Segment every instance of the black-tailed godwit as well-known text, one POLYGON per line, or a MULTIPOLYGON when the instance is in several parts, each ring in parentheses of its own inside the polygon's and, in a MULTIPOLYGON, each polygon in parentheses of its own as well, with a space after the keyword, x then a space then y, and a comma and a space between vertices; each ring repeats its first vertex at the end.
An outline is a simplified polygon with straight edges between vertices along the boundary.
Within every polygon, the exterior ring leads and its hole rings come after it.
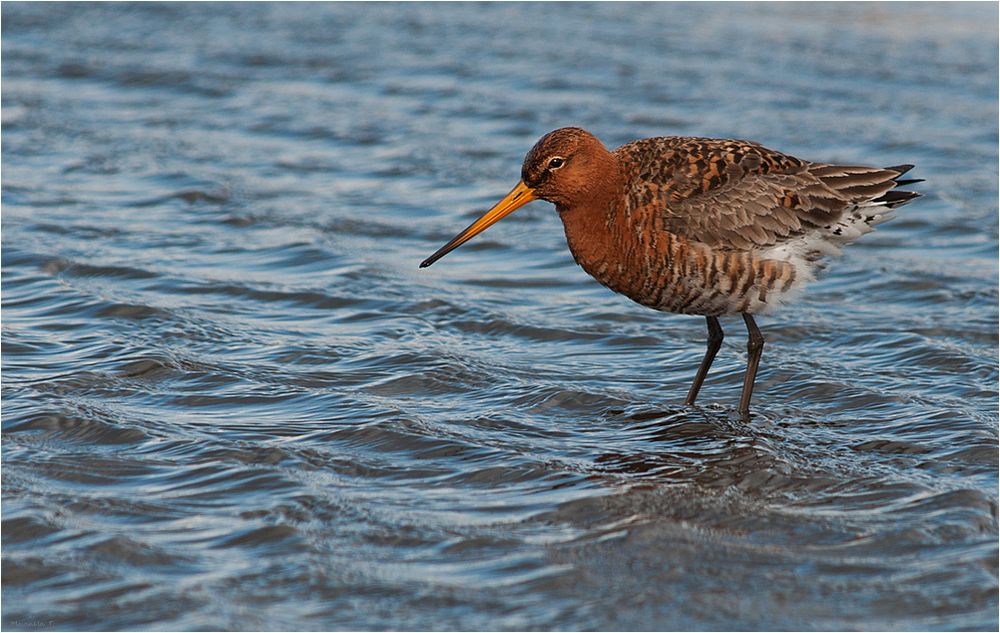
POLYGON ((791 299, 812 279, 822 257, 840 254, 841 248, 890 218, 894 209, 920 194, 895 188, 920 181, 900 179, 913 165, 879 168, 808 162, 748 141, 684 137, 665 137, 637 140, 610 151, 593 135, 580 128, 561 128, 546 135, 526 154, 519 183, 496 205, 420 265, 426 267, 529 201, 540 199, 554 203, 564 226, 568 245, 577 263, 599 282, 641 304, 661 311, 705 316, 708 328, 707 350, 685 401, 693 405, 724 337, 718 316, 740 314, 748 330, 748 357, 739 411, 747 416, 764 340, 752 315, 768 312, 791 299))

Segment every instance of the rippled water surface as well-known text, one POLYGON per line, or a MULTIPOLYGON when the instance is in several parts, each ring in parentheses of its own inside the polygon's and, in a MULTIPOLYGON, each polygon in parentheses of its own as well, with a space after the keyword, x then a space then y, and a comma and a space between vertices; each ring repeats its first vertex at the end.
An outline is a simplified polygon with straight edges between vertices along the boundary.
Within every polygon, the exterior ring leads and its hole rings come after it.
POLYGON ((3 625, 7 629, 996 629, 997 623, 997 5, 673 5, 269 5, 263 4, 61 5, 2 4, 3 625), (767 342, 751 420, 734 415, 745 358, 745 335, 739 318, 722 321, 729 334, 696 409, 680 405, 705 347, 704 319, 651 312, 599 286, 573 263, 552 206, 536 201, 428 270, 416 265, 516 183, 523 154, 544 131, 581 124, 612 146, 640 137, 673 134, 750 138, 808 159, 884 165, 915 163, 924 197, 902 209, 897 219, 848 249, 792 308, 760 320, 767 342))

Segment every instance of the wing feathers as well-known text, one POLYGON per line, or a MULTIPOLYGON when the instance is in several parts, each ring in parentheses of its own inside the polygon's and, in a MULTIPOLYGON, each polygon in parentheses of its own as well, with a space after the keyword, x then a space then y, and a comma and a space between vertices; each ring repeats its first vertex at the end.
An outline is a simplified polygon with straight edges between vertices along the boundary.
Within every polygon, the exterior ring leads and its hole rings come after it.
POLYGON ((651 206, 667 231, 716 247, 738 250, 775 246, 813 229, 823 229, 839 222, 848 210, 872 204, 896 207, 920 194, 894 189, 920 180, 898 180, 914 166, 908 165, 880 168, 811 163, 770 150, 753 142, 681 137, 665 137, 633 142, 616 150, 628 180, 637 184, 629 193, 631 209, 651 206))

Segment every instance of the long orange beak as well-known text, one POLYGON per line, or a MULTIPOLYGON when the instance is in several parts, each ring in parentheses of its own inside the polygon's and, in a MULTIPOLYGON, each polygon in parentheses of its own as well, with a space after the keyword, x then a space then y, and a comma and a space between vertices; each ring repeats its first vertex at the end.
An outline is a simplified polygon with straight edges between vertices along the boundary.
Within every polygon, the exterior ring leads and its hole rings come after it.
POLYGON ((455 249, 517 209, 531 201, 537 199, 534 190, 526 185, 521 181, 498 203, 472 224, 420 264, 420 269, 429 266, 448 253, 455 249))

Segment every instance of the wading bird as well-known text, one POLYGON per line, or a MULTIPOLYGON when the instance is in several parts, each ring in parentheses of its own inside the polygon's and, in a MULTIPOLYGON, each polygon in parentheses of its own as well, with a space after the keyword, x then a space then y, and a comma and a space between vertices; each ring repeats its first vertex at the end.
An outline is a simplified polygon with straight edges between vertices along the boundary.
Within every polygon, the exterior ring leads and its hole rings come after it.
POLYGON ((707 350, 685 401, 692 406, 724 338, 719 316, 741 314, 748 330, 748 360, 738 412, 746 418, 764 342, 753 315, 769 311, 793 298, 813 278, 823 256, 840 255, 841 248, 890 218, 894 209, 920 194, 896 188, 921 181, 900 179, 913 165, 879 168, 808 162, 747 141, 688 137, 664 137, 636 140, 610 152, 596 137, 581 128, 560 128, 542 137, 524 159, 520 182, 495 206, 419 265, 425 268, 526 203, 539 198, 554 203, 565 228, 566 239, 575 261, 601 284, 641 304, 660 311, 705 316, 708 328, 707 350))

